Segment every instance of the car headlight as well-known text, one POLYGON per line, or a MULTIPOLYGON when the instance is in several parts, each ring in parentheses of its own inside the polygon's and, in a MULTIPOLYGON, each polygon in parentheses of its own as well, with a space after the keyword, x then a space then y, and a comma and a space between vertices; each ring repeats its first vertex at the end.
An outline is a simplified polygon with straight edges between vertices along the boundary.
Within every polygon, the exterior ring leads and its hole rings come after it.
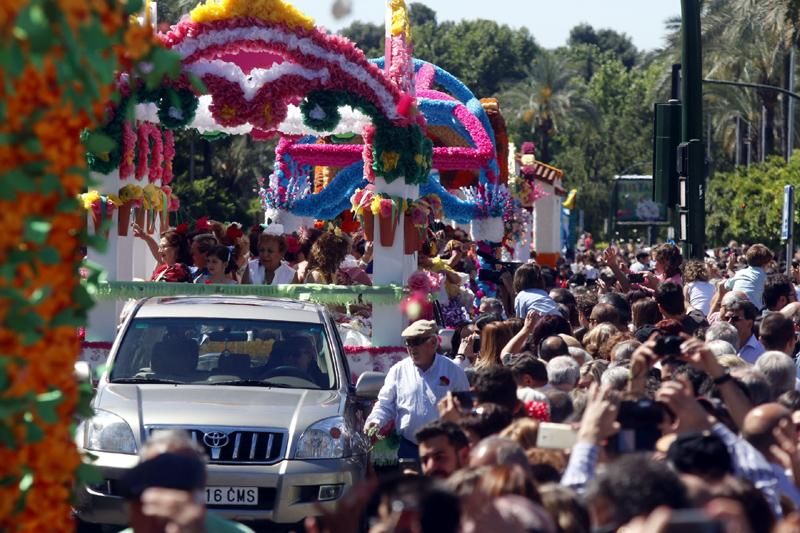
POLYGON ((120 417, 108 411, 98 410, 93 417, 85 421, 85 433, 84 446, 87 450, 133 454, 137 453, 137 448, 133 433, 128 423, 120 417))
POLYGON ((342 416, 337 416, 321 420, 309 426, 299 438, 295 455, 296 459, 330 459, 347 457, 351 455, 351 441, 353 433, 347 426, 342 416))

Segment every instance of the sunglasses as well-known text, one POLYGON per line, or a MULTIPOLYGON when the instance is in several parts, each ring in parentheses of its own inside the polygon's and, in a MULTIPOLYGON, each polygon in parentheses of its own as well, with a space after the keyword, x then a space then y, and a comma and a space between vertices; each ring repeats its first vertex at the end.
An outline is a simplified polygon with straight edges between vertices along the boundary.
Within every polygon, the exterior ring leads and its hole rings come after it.
POLYGON ((407 347, 415 347, 420 346, 429 340, 432 337, 416 337, 412 338, 407 338, 404 342, 407 347))
POLYGON ((740 320, 744 319, 743 318, 738 316, 732 316, 727 318, 726 317, 725 321, 731 324, 734 324, 740 320))

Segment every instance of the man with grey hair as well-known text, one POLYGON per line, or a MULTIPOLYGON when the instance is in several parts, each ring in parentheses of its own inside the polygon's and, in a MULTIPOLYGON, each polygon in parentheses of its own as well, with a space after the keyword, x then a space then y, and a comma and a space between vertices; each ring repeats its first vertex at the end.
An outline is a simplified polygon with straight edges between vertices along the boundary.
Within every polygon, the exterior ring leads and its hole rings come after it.
POLYGON ((600 383, 601 388, 619 391, 624 391, 627 386, 630 373, 629 369, 623 366, 610 367, 602 374, 600 383))
POLYGON ((754 366, 755 368, 763 373, 769 383, 772 390, 772 401, 785 392, 796 389, 796 369, 793 360, 783 352, 773 350, 767 351, 759 357, 754 366))
POLYGON ((718 340, 722 340, 727 342, 735 349, 734 354, 739 348, 739 337, 737 329, 731 324, 722 320, 720 320, 713 323, 707 330, 705 334, 705 338, 706 342, 710 342, 718 340))
POLYGON ((611 359, 614 364, 624 364, 630 361, 634 352, 641 344, 639 341, 633 339, 619 342, 613 349, 611 353, 611 359))
POLYGON ((579 365, 582 365, 593 360, 593 357, 585 350, 583 348, 570 346, 568 349, 569 351, 569 355, 574 358, 579 365))
POLYGON ((580 365, 570 356, 559 356, 550 360, 547 364, 548 384, 555 388, 565 392, 569 392, 575 388, 580 378, 580 365))
POLYGON ((479 308, 479 314, 495 314, 502 317, 506 316, 504 308, 502 303, 499 299, 490 297, 483 297, 481 301, 479 308))
POLYGON ((706 343, 709 350, 717 357, 725 355, 736 355, 737 351, 735 347, 729 342, 725 340, 719 338, 714 340, 713 340, 706 343))

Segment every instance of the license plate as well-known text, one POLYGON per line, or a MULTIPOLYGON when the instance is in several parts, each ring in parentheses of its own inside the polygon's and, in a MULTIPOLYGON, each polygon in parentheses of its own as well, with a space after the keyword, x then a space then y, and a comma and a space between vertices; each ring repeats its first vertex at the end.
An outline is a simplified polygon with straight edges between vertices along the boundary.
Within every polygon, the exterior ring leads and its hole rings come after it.
POLYGON ((258 505, 258 489, 255 487, 207 487, 205 490, 205 499, 207 505, 258 505))

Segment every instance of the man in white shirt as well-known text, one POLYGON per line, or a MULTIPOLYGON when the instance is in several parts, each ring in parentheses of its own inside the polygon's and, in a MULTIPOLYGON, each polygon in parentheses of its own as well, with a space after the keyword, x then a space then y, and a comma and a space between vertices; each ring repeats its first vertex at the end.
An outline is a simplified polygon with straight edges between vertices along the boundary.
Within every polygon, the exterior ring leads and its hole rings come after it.
POLYGON ((418 453, 415 435, 418 429, 439 417, 437 403, 450 391, 469 391, 469 383, 463 370, 447 357, 436 353, 438 345, 437 330, 435 321, 418 320, 403 331, 402 335, 410 357, 392 366, 387 375, 372 411, 366 420, 364 430, 369 431, 371 427, 385 428, 393 422, 401 441, 398 453, 399 458, 418 459, 418 453))

